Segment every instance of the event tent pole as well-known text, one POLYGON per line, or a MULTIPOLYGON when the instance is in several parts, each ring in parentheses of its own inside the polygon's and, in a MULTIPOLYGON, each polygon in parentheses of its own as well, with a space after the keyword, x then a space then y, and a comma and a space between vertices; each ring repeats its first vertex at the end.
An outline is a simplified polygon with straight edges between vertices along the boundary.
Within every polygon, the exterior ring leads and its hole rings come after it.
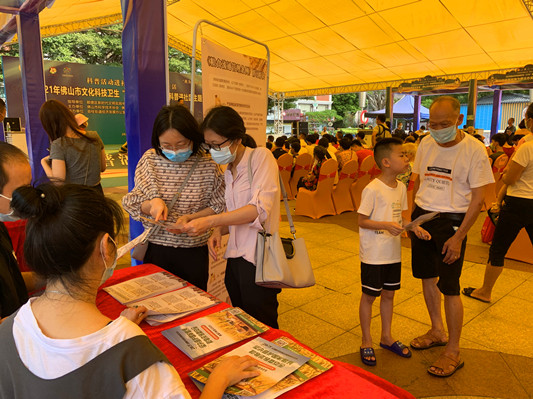
POLYGON ((412 131, 418 131, 420 127, 420 120, 421 100, 421 96, 418 94, 414 96, 414 105, 413 124, 412 131))
POLYGON ((39 17, 39 15, 21 12, 16 16, 19 41, 19 53, 22 81, 22 92, 24 111, 26 124, 25 128, 28 152, 34 182, 42 182, 47 179, 40 162, 42 158, 48 155, 49 139, 39 119, 39 111, 41 106, 46 100, 44 74, 39 17))
POLYGON ((500 124, 501 114, 501 110, 502 90, 500 89, 494 90, 493 101, 491 128, 490 137, 498 133, 499 128, 500 124))
POLYGON ((477 93, 478 95, 477 79, 472 79, 469 81, 468 104, 467 111, 467 115, 465 123, 466 126, 471 126, 475 127, 475 123, 477 103, 477 93))

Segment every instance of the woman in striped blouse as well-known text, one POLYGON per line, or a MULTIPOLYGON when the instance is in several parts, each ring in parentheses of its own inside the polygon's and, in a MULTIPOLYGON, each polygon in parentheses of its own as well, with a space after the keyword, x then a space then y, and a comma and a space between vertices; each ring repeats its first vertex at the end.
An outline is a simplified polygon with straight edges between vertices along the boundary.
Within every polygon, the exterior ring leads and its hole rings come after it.
MULTIPOLYGON (((184 106, 164 106, 157 116, 154 124, 152 136, 152 148, 145 152, 135 170, 135 188, 122 199, 123 206, 133 219, 139 220, 143 217, 151 217, 157 221, 162 221, 172 228, 172 232, 162 228, 150 236, 144 262, 155 264, 205 290, 207 286, 209 264, 207 243, 210 231, 193 237, 181 232, 181 227, 193 219, 220 213, 225 210, 224 190, 225 191, 224 179, 217 165, 200 148, 203 138, 196 120, 184 106), (193 167, 195 168, 172 209, 168 209, 169 204, 193 167)), ((145 229, 154 227, 143 218, 145 229)))

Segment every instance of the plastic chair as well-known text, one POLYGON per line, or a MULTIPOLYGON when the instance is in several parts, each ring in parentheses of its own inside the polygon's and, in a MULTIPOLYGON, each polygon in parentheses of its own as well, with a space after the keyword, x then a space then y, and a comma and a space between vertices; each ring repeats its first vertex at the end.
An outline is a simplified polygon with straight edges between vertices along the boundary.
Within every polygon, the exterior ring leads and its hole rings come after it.
POLYGON ((316 190, 312 191, 302 188, 299 189, 296 201, 296 207, 295 214, 306 216, 316 219, 326 215, 335 215, 335 207, 332 198, 332 192, 334 180, 337 172, 337 160, 329 159, 322 164, 320 171, 319 179, 316 190))
POLYGON ((343 167, 339 174, 339 179, 338 184, 333 188, 332 197, 337 215, 347 211, 353 211, 354 207, 350 192, 350 187, 357 177, 358 163, 356 159, 347 162, 343 167))
POLYGON ((482 210, 487 210, 491 208, 493 203, 496 201, 497 196, 496 187, 496 183, 491 183, 486 186, 485 192, 485 196, 482 210))
MULTIPOLYGON (((277 160, 280 175, 284 185, 286 189, 288 199, 293 199, 294 197, 290 188, 289 183, 291 173, 293 165, 293 156, 287 153, 280 156, 277 160)), ((283 199, 283 196, 281 194, 280 199, 283 199)))
POLYGON ((512 244, 507 253, 505 257, 507 258, 516 260, 531 264, 533 264, 533 246, 525 229, 522 229, 512 244))
POLYGON ((371 181, 372 177, 369 172, 375 164, 374 158, 371 154, 361 162, 359 169, 358 178, 350 187, 350 192, 355 209, 356 211, 360 204, 362 192, 366 185, 371 181))
POLYGON ((293 175, 290 180, 290 188, 293 195, 296 195, 298 191, 297 188, 297 184, 300 178, 307 175, 311 169, 312 164, 313 160, 313 156, 308 153, 304 153, 299 155, 296 159, 293 175))

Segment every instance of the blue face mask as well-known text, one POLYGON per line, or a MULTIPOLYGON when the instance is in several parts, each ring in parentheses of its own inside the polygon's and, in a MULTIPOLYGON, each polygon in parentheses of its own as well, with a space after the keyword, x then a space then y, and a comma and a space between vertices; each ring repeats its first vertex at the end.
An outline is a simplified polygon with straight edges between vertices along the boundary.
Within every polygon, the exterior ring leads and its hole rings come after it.
POLYGON ((228 147, 223 147, 219 150, 218 151, 212 148, 209 151, 212 157, 213 161, 217 163, 218 164, 228 164, 234 161, 236 156, 236 153, 231 153, 230 146, 226 146, 228 147))
MULTIPOLYGON (((109 267, 106 265, 103 247, 103 243, 101 242, 100 248, 101 252, 101 254, 105 269, 103 273, 101 278, 100 285, 104 284, 108 279, 112 276, 117 264, 118 259, 116 254, 114 261, 109 267)), ((115 249, 117 246, 114 240, 110 237, 109 238, 115 246, 115 249)))
POLYGON ((191 155, 193 150, 189 149, 173 151, 171 150, 162 149, 162 152, 165 156, 168 159, 173 162, 183 162, 187 160, 191 155))
MULTIPOLYGON (((0 222, 12 222, 20 220, 20 218, 16 216, 12 215, 14 214, 14 210, 12 209, 10 213, 6 214, 4 214, 0 213, 0 222)), ((0 193, 0 197, 4 198, 10 201, 13 199, 8 197, 7 197, 1 194, 0 193)))
POLYGON ((431 137, 433 137, 436 142, 441 144, 450 142, 454 140, 455 138, 457 133, 457 129, 455 123, 450 126, 442 129, 435 129, 429 128, 430 133, 431 137))

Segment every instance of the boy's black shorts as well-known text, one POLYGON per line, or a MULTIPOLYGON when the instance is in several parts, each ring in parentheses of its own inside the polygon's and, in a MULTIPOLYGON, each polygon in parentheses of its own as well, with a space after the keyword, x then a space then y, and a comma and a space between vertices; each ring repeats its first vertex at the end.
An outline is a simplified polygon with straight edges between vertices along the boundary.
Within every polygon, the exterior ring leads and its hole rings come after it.
POLYGON ((361 261, 361 275, 362 291, 367 295, 376 297, 380 296, 382 290, 388 290, 392 291, 400 289, 401 269, 401 262, 389 264, 373 265, 375 264, 367 264, 361 261))

